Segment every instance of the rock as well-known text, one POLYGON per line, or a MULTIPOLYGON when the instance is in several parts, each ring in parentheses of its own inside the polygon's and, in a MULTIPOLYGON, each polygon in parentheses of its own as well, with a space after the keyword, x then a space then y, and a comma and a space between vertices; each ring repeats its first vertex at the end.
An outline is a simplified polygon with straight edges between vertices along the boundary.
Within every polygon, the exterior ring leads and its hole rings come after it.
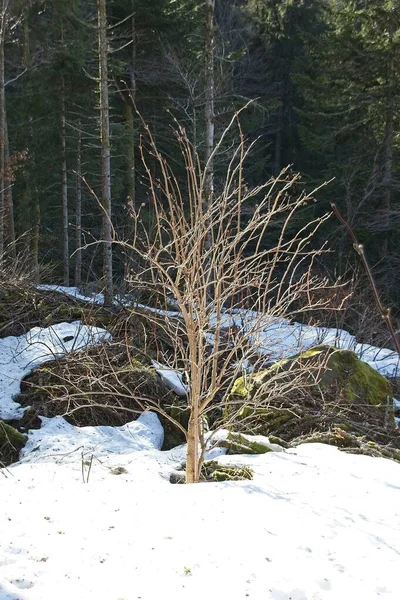
POLYGON ((266 436, 254 436, 233 432, 229 432, 225 439, 218 440, 216 446, 226 448, 227 450, 227 454, 262 454, 274 451, 283 451, 282 446, 271 442, 266 436))
POLYGON ((200 479, 203 480, 216 482, 250 480, 253 478, 253 473, 252 469, 246 466, 238 466, 222 465, 217 462, 219 461, 206 461, 203 465, 200 479))
POLYGON ((237 428, 243 431, 260 433, 267 435, 275 431, 282 435, 289 422, 291 427, 298 427, 293 422, 301 420, 308 421, 311 429, 324 410, 325 397, 329 399, 330 411, 338 414, 346 404, 362 419, 363 411, 369 411, 383 425, 394 425, 393 395, 390 382, 377 371, 359 359, 354 352, 321 345, 288 359, 279 361, 269 368, 258 373, 237 379, 233 385, 225 406, 225 418, 238 421, 237 428))
MULTIPOLYGON (((359 359, 355 353, 349 350, 340 350, 327 346, 318 346, 292 359, 307 367, 307 362, 320 357, 321 370, 319 374, 319 384, 325 388, 334 386, 340 394, 341 398, 350 403, 359 403, 382 407, 386 409, 387 405, 393 406, 393 395, 391 386, 387 379, 370 366, 359 359)), ((290 363, 289 359, 281 368, 286 369, 290 363)))
POLYGON ((24 447, 27 441, 27 437, 0 419, 0 462, 2 466, 10 464, 18 459, 20 450, 24 447))

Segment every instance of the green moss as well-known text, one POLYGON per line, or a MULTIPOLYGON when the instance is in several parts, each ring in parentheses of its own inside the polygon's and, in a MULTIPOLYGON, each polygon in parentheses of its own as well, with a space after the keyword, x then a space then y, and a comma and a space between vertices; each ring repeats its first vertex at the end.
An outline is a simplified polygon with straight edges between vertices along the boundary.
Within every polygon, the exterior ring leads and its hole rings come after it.
POLYGON ((201 479, 205 480, 218 482, 227 481, 252 480, 253 476, 253 472, 250 468, 245 466, 239 467, 225 465, 221 465, 216 461, 208 461, 203 464, 201 479))
POLYGON ((287 442, 280 437, 278 436, 270 435, 269 437, 270 443, 279 445, 283 447, 284 448, 288 448, 289 446, 287 442))
POLYGON ((24 446, 27 440, 26 436, 22 434, 14 428, 4 422, 0 420, 0 445, 9 444, 17 446, 21 448, 24 446))
MULTIPOLYGON (((314 418, 317 413, 310 405, 319 406, 321 397, 329 397, 331 410, 340 412, 347 403, 353 411, 357 411, 362 419, 362 406, 377 408, 373 416, 386 427, 388 417, 388 423, 394 425, 394 415, 391 386, 388 380, 377 371, 359 359, 355 353, 349 350, 339 350, 329 346, 319 345, 289 359, 280 360, 267 370, 236 380, 227 399, 224 414, 225 418, 231 418, 233 414, 237 415, 240 429, 246 432, 254 430, 265 435, 275 432, 282 435, 285 425, 297 417, 301 420, 302 427, 309 418, 314 418), (277 375, 282 378, 287 390, 292 378, 298 378, 300 374, 308 394, 299 395, 299 403, 293 394, 293 406, 300 405, 301 401, 309 402, 311 411, 307 414, 301 408, 295 415, 293 410, 284 409, 278 410, 273 404, 282 406, 286 400, 279 397, 279 385, 277 375), (268 382, 272 377, 276 391, 272 397, 268 382)), ((287 427, 293 429, 293 422, 287 427)))
POLYGON ((392 399, 392 390, 390 384, 387 379, 369 365, 361 361, 354 352, 347 350, 342 350, 331 353, 327 365, 327 369, 322 376, 321 381, 323 385, 337 384, 340 387, 344 398, 351 402, 361 401, 373 406, 387 406, 387 401, 392 399))
POLYGON ((236 379, 231 389, 230 396, 234 396, 239 397, 246 398, 248 394, 252 387, 251 379, 248 377, 241 377, 236 379))
POLYGON ((26 436, 22 434, 14 428, 0 420, 0 465, 7 465, 17 460, 21 449, 25 446, 27 440, 26 436))
POLYGON ((248 436, 239 433, 231 432, 228 435, 226 440, 222 440, 218 442, 218 447, 223 447, 228 449, 228 453, 239 454, 262 454, 273 451, 271 447, 268 444, 257 441, 248 436))

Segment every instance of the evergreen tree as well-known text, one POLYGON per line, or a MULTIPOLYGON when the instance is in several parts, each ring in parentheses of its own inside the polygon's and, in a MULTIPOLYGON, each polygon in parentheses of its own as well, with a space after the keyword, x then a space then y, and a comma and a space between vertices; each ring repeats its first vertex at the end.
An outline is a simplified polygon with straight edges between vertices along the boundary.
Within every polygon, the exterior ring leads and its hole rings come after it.
POLYGON ((384 242, 380 244, 380 256, 386 256, 388 251, 388 235, 397 221, 398 192, 396 183, 399 146, 396 134, 399 127, 400 45, 400 6, 392 0, 371 0, 367 3, 361 0, 352 0, 345 3, 334 0, 326 9, 324 33, 316 38, 309 35, 306 44, 309 69, 304 70, 300 65, 297 77, 305 102, 301 117, 302 124, 301 133, 303 143, 314 166, 313 175, 328 178, 336 176, 335 200, 345 202, 349 220, 363 230, 362 238, 367 241, 374 232, 385 233, 384 242))

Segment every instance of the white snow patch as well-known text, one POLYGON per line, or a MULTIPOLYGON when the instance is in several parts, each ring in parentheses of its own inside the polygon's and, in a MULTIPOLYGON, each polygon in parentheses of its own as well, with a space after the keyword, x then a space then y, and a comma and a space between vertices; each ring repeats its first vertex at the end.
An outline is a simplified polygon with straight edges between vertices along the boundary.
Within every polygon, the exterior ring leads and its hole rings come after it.
MULTIPOLYGON (((310 444, 279 453, 273 452, 259 456, 219 456, 220 463, 247 465, 255 471, 253 481, 196 484, 189 486, 168 484, 168 475, 174 470, 173 455, 152 449, 131 452, 135 442, 124 436, 115 442, 108 455, 100 433, 97 441, 87 438, 101 458, 92 461, 89 480, 87 463, 74 451, 69 459, 48 461, 45 439, 32 459, 1 471, 0 520, 0 600, 7 600, 137 600, 154 600, 163 596, 177 600, 215 598, 271 600, 338 600, 352 598, 398 600, 400 593, 398 570, 400 550, 400 526, 399 495, 400 465, 384 459, 349 455, 329 446, 310 444)), ((142 439, 142 432, 132 430, 132 438, 142 439)), ((72 446, 62 446, 62 453, 72 446)))
MULTIPOLYGON (((104 305, 104 294, 100 293, 97 293, 89 295, 83 293, 76 287, 45 284, 40 284, 36 288, 43 291, 52 291, 64 294, 77 300, 99 305, 104 305)), ((116 306, 132 307, 139 308, 165 316, 179 316, 181 312, 159 309, 135 302, 135 301, 128 297, 118 295, 115 296, 113 304, 116 306)))
POLYGON ((35 327, 27 333, 18 337, 12 336, 0 339, 0 419, 7 420, 21 418, 25 410, 14 399, 20 392, 20 386, 21 380, 37 367, 46 362, 59 358, 72 351, 76 351, 92 344, 110 338, 110 334, 103 329, 85 326, 79 320, 72 323, 62 323, 46 328, 35 327))
POLYGON ((179 396, 183 397, 187 395, 190 390, 189 386, 183 383, 183 378, 182 374, 178 371, 170 368, 152 359, 152 364, 156 371, 159 375, 164 383, 168 387, 173 391, 179 396))
POLYGON ((25 462, 49 460, 56 460, 64 462, 77 461, 74 453, 78 452, 79 456, 92 456, 100 457, 146 450, 161 449, 164 437, 164 432, 156 413, 147 412, 140 415, 137 420, 126 424, 120 427, 96 426, 76 427, 70 424, 62 417, 47 418, 41 417, 42 423, 41 429, 29 431, 28 442, 21 452, 21 459, 25 462))
POLYGON ((80 301, 87 302, 100 305, 104 304, 104 295, 100 293, 91 295, 83 294, 77 287, 73 287, 54 285, 41 284, 37 286, 37 289, 44 291, 53 291, 61 293, 76 299, 80 301))
MULTIPOLYGON (((235 328, 244 334, 250 334, 249 339, 254 346, 255 352, 272 362, 291 356, 318 344, 330 345, 339 349, 347 349, 352 350, 365 362, 385 376, 390 377, 397 376, 400 372, 400 361, 397 353, 389 349, 376 347, 368 344, 360 344, 353 335, 343 329, 310 326, 295 322, 291 323, 286 319, 262 314, 254 311, 243 309, 235 309, 225 312, 217 318, 217 314, 211 314, 209 318, 209 327, 214 328, 217 324, 222 329, 235 328), (251 334, 252 330, 257 333, 251 334)), ((102 304, 104 300, 102 293, 87 297, 76 288, 51 285, 39 285, 38 289, 57 291, 87 302, 102 304)), ((160 309, 135 303, 128 299, 117 298, 114 303, 126 306, 132 306, 167 317, 179 317, 180 312, 160 309)), ((214 345, 214 336, 212 331, 204 333, 207 344, 214 345)))

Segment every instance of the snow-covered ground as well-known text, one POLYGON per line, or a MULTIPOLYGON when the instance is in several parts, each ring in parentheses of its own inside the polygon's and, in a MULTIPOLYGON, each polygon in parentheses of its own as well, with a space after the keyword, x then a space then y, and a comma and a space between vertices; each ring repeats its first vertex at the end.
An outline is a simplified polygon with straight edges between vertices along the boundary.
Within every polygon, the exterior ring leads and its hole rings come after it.
POLYGON ((370 600, 380 598, 396 600, 400 597, 399 559, 400 555, 400 465, 384 459, 347 455, 329 446, 310 444, 287 451, 254 456, 223 456, 218 459, 224 463, 249 465, 255 475, 251 481, 200 484, 189 486, 169 484, 169 476, 182 456, 182 448, 161 453, 162 434, 157 416, 147 412, 137 421, 122 428, 91 428, 59 427, 61 420, 47 420, 41 433, 35 432, 21 462, 0 472, 0 600, 178 600, 182 599, 277 600, 370 600))
POLYGON ((25 334, 18 337, 11 336, 0 339, 0 419, 7 420, 21 418, 25 410, 13 399, 19 394, 21 380, 41 364, 61 357, 69 352, 79 350, 91 344, 110 338, 110 334, 103 329, 83 325, 79 320, 72 323, 62 323, 46 328, 35 327, 25 334))
MULTIPOLYGON (((318 344, 326 344, 342 349, 349 349, 355 352, 359 358, 380 372, 383 376, 392 377, 400 373, 400 365, 399 358, 396 353, 389 349, 376 347, 371 345, 358 343, 355 336, 342 329, 310 326, 295 322, 291 323, 287 319, 272 317, 251 311, 237 309, 223 314, 219 326, 226 329, 234 327, 245 333, 257 329, 257 335, 250 336, 252 343, 259 354, 267 356, 269 361, 276 361, 306 350, 318 344)), ((77 288, 49 285, 40 285, 38 289, 60 292, 82 301, 102 304, 104 300, 102 293, 91 296, 84 295, 77 288)), ((171 317, 180 315, 178 311, 165 311, 141 304, 135 304, 136 308, 147 310, 171 317)), ((214 337, 211 330, 204 333, 208 343, 212 346, 214 337)), ((129 306, 132 302, 121 298, 116 300, 116 304, 129 306)), ((216 324, 216 317, 210 316, 210 329, 216 324)))
MULTIPOLYGON (((333 447, 312 443, 288 450, 272 445, 268 454, 248 456, 226 456, 224 448, 212 448, 207 456, 225 464, 250 466, 255 475, 251 481, 173 485, 168 481, 185 458, 185 446, 162 452, 163 430, 156 414, 149 412, 121 427, 73 427, 61 417, 42 419, 42 429, 32 431, 18 463, 0 470, 0 600, 178 600, 182 599, 277 600, 398 600, 400 596, 400 464, 388 460, 346 454, 333 447)), ((109 337, 104 330, 84 327, 79 322, 35 329, 22 337, 0 339, 0 418, 18 418, 24 412, 14 400, 23 376, 43 362, 109 337)), ((259 347, 285 355, 323 341, 341 347, 351 347, 385 373, 398 361, 391 351, 359 345, 347 332, 306 327, 279 319, 266 324, 259 347)), ((177 373, 158 363, 153 367, 182 394, 188 389, 177 373)), ((245 329, 251 314, 223 315, 228 328, 232 323, 245 329)), ((222 431, 208 439, 216 441, 227 434, 222 431)))

